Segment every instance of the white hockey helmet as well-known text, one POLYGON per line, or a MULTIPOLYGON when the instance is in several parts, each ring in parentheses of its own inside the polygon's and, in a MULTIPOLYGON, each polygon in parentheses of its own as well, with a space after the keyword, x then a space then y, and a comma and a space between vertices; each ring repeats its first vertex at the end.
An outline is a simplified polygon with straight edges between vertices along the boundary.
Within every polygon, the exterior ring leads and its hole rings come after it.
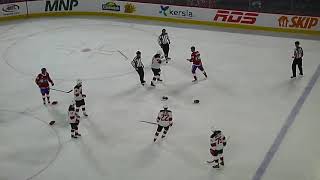
POLYGON ((165 105, 162 107, 166 110, 169 108, 167 107, 169 106, 165 105))
POLYGON ((76 84, 77 82, 77 86, 78 85, 82 84, 82 80, 81 79, 77 79, 76 84))

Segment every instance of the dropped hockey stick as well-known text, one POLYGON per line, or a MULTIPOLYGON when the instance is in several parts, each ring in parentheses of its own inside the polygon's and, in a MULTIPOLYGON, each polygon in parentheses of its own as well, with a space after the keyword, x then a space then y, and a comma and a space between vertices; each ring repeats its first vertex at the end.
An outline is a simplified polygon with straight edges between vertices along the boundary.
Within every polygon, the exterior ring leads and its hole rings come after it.
POLYGON ((59 91, 57 92, 69 93, 73 91, 72 89, 68 91, 59 90, 59 89, 50 88, 50 90, 59 91))
POLYGON ((139 121, 142 122, 150 124, 156 125, 158 124, 154 122, 144 121, 139 121))

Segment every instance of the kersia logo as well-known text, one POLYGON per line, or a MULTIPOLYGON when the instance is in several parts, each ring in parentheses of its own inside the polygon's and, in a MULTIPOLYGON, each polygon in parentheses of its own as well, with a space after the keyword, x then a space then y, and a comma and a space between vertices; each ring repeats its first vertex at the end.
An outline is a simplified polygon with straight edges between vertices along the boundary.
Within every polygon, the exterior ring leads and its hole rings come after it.
POLYGON ((161 4, 159 13, 164 15, 165 16, 183 17, 189 18, 193 17, 193 15, 192 11, 187 10, 189 9, 183 10, 179 10, 170 8, 170 6, 162 6, 161 4))

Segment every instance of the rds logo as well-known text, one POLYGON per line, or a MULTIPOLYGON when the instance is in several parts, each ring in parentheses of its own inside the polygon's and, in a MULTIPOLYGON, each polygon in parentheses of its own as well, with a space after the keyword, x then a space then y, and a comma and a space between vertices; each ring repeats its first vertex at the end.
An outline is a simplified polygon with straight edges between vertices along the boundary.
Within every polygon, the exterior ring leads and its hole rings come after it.
POLYGON ((185 17, 189 18, 193 17, 193 13, 191 11, 187 10, 179 10, 171 9, 170 6, 162 6, 161 4, 159 13, 164 15, 165 16, 183 17, 185 17))

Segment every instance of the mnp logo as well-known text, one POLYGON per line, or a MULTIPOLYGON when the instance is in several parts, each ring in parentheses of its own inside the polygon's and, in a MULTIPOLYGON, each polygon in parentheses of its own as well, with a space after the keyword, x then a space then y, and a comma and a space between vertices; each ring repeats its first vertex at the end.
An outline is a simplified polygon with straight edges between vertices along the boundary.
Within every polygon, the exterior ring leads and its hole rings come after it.
POLYGON ((287 16, 282 16, 278 19, 278 23, 279 27, 288 28, 288 27, 293 28, 310 29, 318 25, 318 18, 314 17, 309 17, 295 16, 291 18, 290 18, 287 16))
POLYGON ((214 21, 222 22, 226 22, 244 24, 255 24, 255 23, 257 19, 255 18, 259 16, 259 14, 258 13, 248 12, 233 11, 223 10, 218 10, 218 11, 214 18, 214 21))
POLYGON ((173 9, 169 7, 171 6, 162 6, 161 4, 159 13, 164 15, 165 16, 181 17, 192 18, 193 16, 193 15, 192 11, 191 11, 187 9, 173 9))

